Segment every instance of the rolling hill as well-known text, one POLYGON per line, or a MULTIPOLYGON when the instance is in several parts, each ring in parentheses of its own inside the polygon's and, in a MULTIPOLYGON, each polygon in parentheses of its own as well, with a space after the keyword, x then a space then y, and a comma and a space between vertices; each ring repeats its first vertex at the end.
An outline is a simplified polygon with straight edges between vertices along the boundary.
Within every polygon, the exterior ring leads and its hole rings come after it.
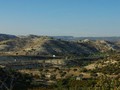
POLYGON ((12 39, 16 38, 18 37, 14 35, 4 34, 0 34, 0 41, 12 39))
POLYGON ((30 35, 28 36, 23 37, 19 37, 12 39, 4 40, 0 41, 0 52, 2 56, 2 54, 19 55, 54 55, 52 54, 59 55, 84 55, 82 54, 86 55, 91 54, 98 52, 106 52, 111 50, 115 51, 119 51, 120 49, 120 48, 119 44, 118 44, 111 42, 103 40, 98 40, 94 41, 86 39, 85 40, 73 41, 67 41, 58 39, 54 39, 50 37, 44 36, 40 36, 30 35))

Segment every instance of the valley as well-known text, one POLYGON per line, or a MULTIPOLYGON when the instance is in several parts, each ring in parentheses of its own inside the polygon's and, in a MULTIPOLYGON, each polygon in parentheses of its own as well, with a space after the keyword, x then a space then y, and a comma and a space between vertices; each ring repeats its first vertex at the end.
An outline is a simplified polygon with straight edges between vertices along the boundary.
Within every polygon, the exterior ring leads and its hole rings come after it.
POLYGON ((51 37, 46 36, 42 36, 28 35, 30 36, 18 37, 0 41, 0 76, 1 74, 0 80, 1 88, 3 88, 3 90, 7 87, 11 90, 22 90, 19 88, 23 88, 26 90, 69 90, 67 89, 74 90, 101 90, 101 88, 105 88, 102 90, 119 90, 120 88, 120 46, 119 42, 113 42, 102 40, 92 40, 86 39, 82 40, 66 41, 68 40, 55 39, 51 37), (107 86, 103 86, 106 82, 107 86), (3 79, 4 75, 7 77, 3 79), (9 87, 10 82, 11 83, 11 87, 9 87), (21 84, 24 82, 26 84, 21 84), (108 80, 109 78, 110 82, 108 80))

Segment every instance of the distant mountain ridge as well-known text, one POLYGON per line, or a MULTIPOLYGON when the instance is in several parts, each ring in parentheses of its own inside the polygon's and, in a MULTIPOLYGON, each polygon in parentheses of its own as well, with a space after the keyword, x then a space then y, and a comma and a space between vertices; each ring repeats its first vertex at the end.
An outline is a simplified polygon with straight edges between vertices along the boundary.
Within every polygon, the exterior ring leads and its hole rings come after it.
MULTIPOLYGON (((86 39, 93 40, 104 40, 114 42, 120 41, 120 37, 114 37, 116 36, 112 37, 81 37, 67 36, 48 36, 54 38, 54 39, 58 39, 70 41, 74 40, 72 41, 77 40, 82 40, 86 39)), ((0 41, 4 40, 13 39, 19 37, 23 38, 21 37, 25 38, 23 37, 29 37, 27 36, 32 37, 42 37, 38 35, 32 35, 22 36, 24 35, 20 36, 13 35, 7 34, 1 34, 0 32, 0 41)))
POLYGON ((72 40, 76 37, 70 36, 49 36, 54 38, 57 39, 68 40, 72 40))
POLYGON ((82 40, 86 39, 95 40, 104 40, 113 42, 120 41, 120 37, 80 37, 66 36, 51 36, 56 39, 69 40, 82 40))

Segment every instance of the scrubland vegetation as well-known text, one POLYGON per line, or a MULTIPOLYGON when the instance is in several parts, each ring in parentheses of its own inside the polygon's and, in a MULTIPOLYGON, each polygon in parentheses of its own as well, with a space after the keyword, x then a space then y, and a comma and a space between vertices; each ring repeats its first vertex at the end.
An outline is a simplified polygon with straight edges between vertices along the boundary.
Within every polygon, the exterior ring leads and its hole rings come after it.
POLYGON ((95 40, 97 41, 86 40, 70 41, 58 40, 48 37, 38 36, 30 35, 32 36, 18 38, 20 37, 18 37, 13 39, 2 41, 0 43, 0 54, 1 56, 0 61, 0 90, 120 90, 120 52, 119 54, 120 47, 118 44, 102 40, 103 41, 95 40))
MULTIPOLYGON (((73 62, 73 58, 71 58, 68 64, 69 65, 64 66, 44 68, 34 69, 28 69, 20 70, 16 71, 4 68, 1 68, 0 71, 0 88, 3 90, 24 90, 20 88, 24 88, 26 90, 120 90, 120 58, 119 53, 108 53, 107 55, 109 54, 109 56, 107 56, 102 59, 101 58, 96 60, 91 61, 87 60, 87 63, 84 63, 85 59, 82 60, 84 61, 79 61, 79 57, 77 60, 77 64, 75 63, 71 63, 75 65, 70 65, 70 61, 73 62)), ((75 60, 76 62, 76 59, 75 60)))

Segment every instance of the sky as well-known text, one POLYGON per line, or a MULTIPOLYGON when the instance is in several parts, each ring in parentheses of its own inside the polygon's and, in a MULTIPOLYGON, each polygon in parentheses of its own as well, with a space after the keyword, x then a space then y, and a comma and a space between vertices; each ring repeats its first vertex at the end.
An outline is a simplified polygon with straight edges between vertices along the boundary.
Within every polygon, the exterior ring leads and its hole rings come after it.
POLYGON ((59 36, 76 36, 74 37, 87 36, 120 36, 120 0, 0 0, 0 33, 8 34, 21 35, 35 34, 38 35, 59 36))

